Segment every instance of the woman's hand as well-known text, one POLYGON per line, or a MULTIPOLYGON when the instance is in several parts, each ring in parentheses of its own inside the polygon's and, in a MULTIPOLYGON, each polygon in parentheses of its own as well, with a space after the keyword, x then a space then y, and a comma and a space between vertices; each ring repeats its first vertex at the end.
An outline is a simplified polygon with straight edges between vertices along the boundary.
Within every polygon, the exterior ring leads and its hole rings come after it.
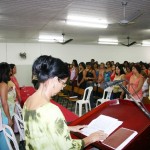
POLYGON ((70 131, 75 132, 81 132, 81 128, 82 129, 86 127, 88 126, 86 125, 78 125, 76 126, 70 126, 68 127, 70 131))
POLYGON ((85 147, 92 143, 99 141, 105 140, 108 136, 105 132, 104 134, 104 131, 100 131, 102 130, 95 132, 91 134, 87 137, 83 139, 85 144, 85 147))
POLYGON ((10 119, 12 118, 8 119, 8 124, 11 128, 13 124, 13 123, 12 119, 10 119))
POLYGON ((108 135, 105 133, 103 133, 105 132, 101 130, 96 132, 95 132, 89 135, 90 138, 92 143, 98 141, 105 140, 106 139, 108 135))

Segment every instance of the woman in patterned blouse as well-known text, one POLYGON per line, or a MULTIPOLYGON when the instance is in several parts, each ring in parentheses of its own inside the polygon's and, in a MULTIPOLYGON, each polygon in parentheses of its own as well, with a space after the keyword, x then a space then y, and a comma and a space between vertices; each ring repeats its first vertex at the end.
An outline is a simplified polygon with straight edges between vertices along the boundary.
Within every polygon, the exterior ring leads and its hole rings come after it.
POLYGON ((36 73, 38 80, 40 84, 38 90, 31 96, 27 100, 24 105, 23 114, 25 130, 26 150, 79 150, 92 143, 106 138, 106 134, 102 131, 96 132, 83 139, 71 139, 70 131, 76 132, 80 132, 80 128, 86 127, 85 125, 73 126, 68 127, 66 123, 65 119, 62 113, 58 107, 50 102, 50 99, 60 91, 64 87, 69 76, 69 72, 67 64, 57 58, 50 56, 43 55, 36 59, 31 70, 36 73))

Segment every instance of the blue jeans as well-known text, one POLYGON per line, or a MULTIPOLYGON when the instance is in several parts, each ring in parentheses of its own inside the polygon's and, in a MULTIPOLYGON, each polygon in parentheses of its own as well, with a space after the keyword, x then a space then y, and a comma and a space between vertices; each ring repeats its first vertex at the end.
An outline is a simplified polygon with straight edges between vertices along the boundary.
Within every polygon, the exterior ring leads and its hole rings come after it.
MULTIPOLYGON (((5 137, 3 131, 0 131, 0 150, 9 150, 5 137)), ((8 125, 8 118, 3 116, 2 117, 2 123, 8 125)))

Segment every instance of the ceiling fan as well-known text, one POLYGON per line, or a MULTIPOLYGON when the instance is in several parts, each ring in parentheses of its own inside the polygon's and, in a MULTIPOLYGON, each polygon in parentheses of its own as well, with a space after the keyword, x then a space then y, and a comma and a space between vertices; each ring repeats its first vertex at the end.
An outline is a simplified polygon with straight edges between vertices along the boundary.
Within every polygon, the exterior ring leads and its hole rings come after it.
POLYGON ((65 33, 62 33, 63 38, 63 42, 58 42, 57 40, 57 43, 59 43, 63 45, 68 43, 72 41, 74 39, 71 39, 65 40, 65 33))
POLYGON ((136 23, 134 21, 142 15, 143 15, 143 12, 141 10, 137 10, 131 15, 127 17, 126 14, 126 7, 128 3, 127 0, 123 0, 121 3, 123 8, 123 19, 122 19, 119 21, 115 23, 109 24, 110 25, 115 25, 116 28, 116 25, 123 26, 125 26, 136 23))
POLYGON ((127 1, 122 1, 121 3, 123 7, 123 16, 124 16, 123 20, 120 20, 119 24, 122 25, 126 25, 134 23, 133 21, 142 15, 144 14, 139 10, 138 10, 131 16, 127 18, 126 17, 126 7, 128 3, 127 1))
POLYGON ((130 43, 130 37, 128 35, 127 39, 128 43, 127 44, 121 43, 120 42, 121 45, 129 47, 137 43, 138 42, 134 41, 130 43))

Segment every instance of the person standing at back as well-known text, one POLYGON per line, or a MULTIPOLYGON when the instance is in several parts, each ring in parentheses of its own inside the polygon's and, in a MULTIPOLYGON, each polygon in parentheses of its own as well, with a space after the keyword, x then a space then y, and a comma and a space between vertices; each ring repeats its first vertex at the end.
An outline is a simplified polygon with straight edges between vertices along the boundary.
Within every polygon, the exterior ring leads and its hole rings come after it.
MULTIPOLYGON (((8 98, 8 82, 10 79, 10 68, 8 63, 5 62, 1 63, 0 64, 0 107, 2 114, 2 123, 10 126, 11 128, 13 124, 12 117, 13 114, 10 113, 8 98)), ((0 150, 9 150, 9 149, 6 142, 4 135, 2 131, 0 131, 0 150)))
POLYGON ((131 93, 135 100, 137 100, 139 102, 141 101, 143 97, 142 88, 144 82, 144 78, 143 77, 140 73, 141 73, 141 68, 138 64, 134 64, 132 67, 132 72, 133 74, 130 78, 128 86, 128 91, 131 93))
POLYGON ((72 67, 70 71, 70 84, 72 87, 72 91, 71 95, 73 95, 73 91, 75 86, 77 86, 77 79, 79 71, 78 63, 77 60, 74 59, 72 62, 72 67))
POLYGON ((15 78, 16 71, 17 73, 16 66, 15 64, 10 64, 11 74, 10 78, 13 83, 15 84, 16 90, 16 95, 17 93, 16 97, 16 101, 18 101, 20 103, 21 102, 20 89, 19 83, 16 77, 15 78))
MULTIPOLYGON (((10 73, 10 77, 11 81, 15 84, 16 96, 16 102, 20 104, 21 102, 20 88, 19 83, 16 77, 15 78, 16 70, 16 65, 14 64, 10 64, 10 69, 11 69, 10 73)), ((19 132, 17 131, 19 131, 16 123, 14 120, 14 132, 17 133, 19 132)), ((15 109, 16 114, 17 112, 16 107, 15 109)))
MULTIPOLYGON (((87 87, 91 86, 94 87, 94 84, 97 78, 96 77, 96 73, 93 66, 91 62, 87 62, 86 65, 86 72, 85 76, 86 86, 87 87)), ((94 108, 95 107, 95 103, 93 95, 93 90, 91 93, 90 100, 91 108, 94 108)))
POLYGON ((77 82, 77 86, 80 88, 85 89, 86 85, 84 78, 85 78, 86 71, 85 70, 86 66, 84 62, 80 62, 79 65, 79 70, 77 82))
POLYGON ((69 76, 69 72, 68 65, 58 58, 55 58, 51 56, 44 55, 37 58, 34 63, 32 69, 37 75, 39 83, 39 87, 37 91, 32 95, 28 98, 24 105, 23 112, 24 126, 25 130, 26 150, 72 150, 81 150, 86 146, 92 143, 106 138, 108 136, 101 131, 96 132, 83 139, 72 139, 69 131, 76 132, 81 132, 80 129, 87 126, 83 125, 75 126, 67 126, 66 121, 59 107, 51 103, 50 99, 64 88, 66 84, 67 80, 69 76))

